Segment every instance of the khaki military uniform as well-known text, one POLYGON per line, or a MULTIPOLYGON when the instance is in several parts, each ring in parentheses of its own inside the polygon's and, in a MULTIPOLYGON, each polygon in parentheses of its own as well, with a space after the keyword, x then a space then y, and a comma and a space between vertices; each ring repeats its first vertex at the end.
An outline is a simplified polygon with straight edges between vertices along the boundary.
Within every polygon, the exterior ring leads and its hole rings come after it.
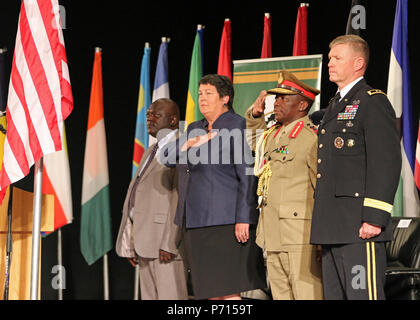
MULTIPOLYGON (((261 166, 268 163, 269 173, 266 180, 260 178, 259 190, 263 193, 261 205, 262 210, 259 218, 256 243, 267 252, 267 270, 272 293, 274 299, 322 299, 321 264, 316 261, 315 246, 309 244, 312 213, 314 200, 313 196, 316 182, 317 158, 317 140, 316 127, 306 116, 284 127, 278 125, 274 128, 264 132, 265 139, 263 147, 262 161, 255 163, 261 166)), ((266 130, 266 124, 263 116, 258 118, 252 117, 252 107, 246 112, 247 129, 259 129, 266 130)), ((253 133, 252 138, 252 147, 255 152, 258 139, 260 146, 262 141, 253 133)))

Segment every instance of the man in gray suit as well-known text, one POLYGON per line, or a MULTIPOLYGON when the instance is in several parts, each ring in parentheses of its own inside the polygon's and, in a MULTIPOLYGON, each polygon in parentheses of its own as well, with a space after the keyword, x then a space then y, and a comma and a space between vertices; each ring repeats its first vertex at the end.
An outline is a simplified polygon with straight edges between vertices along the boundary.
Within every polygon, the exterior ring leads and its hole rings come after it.
POLYGON ((179 109, 176 103, 169 99, 157 99, 149 108, 147 112, 147 125, 149 134, 157 138, 158 142, 150 146, 145 152, 135 176, 129 186, 123 208, 123 214, 116 245, 117 254, 122 257, 127 257, 132 266, 139 265, 141 300, 171 300, 188 298, 183 260, 178 251, 180 236, 180 231, 173 221, 178 198, 176 169, 162 166, 157 160, 159 151, 166 143, 176 138, 179 120, 179 109))

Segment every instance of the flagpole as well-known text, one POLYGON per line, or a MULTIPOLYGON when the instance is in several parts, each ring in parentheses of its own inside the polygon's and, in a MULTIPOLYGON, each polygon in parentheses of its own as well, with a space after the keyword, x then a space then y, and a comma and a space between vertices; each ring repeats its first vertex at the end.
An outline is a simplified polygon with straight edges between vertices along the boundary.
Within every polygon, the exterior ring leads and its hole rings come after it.
POLYGON ((107 252, 103 257, 103 266, 104 284, 104 300, 109 300, 109 278, 108 261, 108 257, 107 252))
POLYGON ((6 252, 5 275, 5 284, 4 291, 3 300, 9 300, 9 285, 10 273, 11 259, 12 247, 13 249, 12 242, 12 213, 13 191, 13 185, 11 184, 9 188, 9 192, 8 213, 8 231, 7 235, 6 252))
POLYGON ((30 300, 38 300, 39 282, 40 244, 40 231, 41 217, 42 195, 42 187, 43 159, 41 156, 40 160, 35 163, 34 189, 33 212, 33 219, 32 242, 32 252, 31 275, 31 281, 30 300))
MULTIPOLYGON (((133 300, 139 300, 139 285, 140 281, 139 272, 139 265, 136 265, 135 269, 134 280, 134 295, 133 300)), ((149 144, 152 143, 156 142, 155 138, 153 137, 149 134, 148 136, 149 140, 149 144)), ((149 42, 145 42, 145 44, 144 48, 150 48, 150 44, 149 42)), ((145 149, 148 147, 147 142, 144 147, 145 149)), ((144 106, 147 108, 150 106, 144 106)), ((146 98, 143 99, 146 101, 146 98)), ((163 41, 163 37, 161 40, 163 41)))
MULTIPOLYGON (((109 279, 108 260, 108 256, 106 253, 103 257, 103 274, 104 292, 104 300, 109 300, 109 279)), ((99 47, 95 47, 95 53, 101 52, 102 50, 103 49, 99 47)))
MULTIPOLYGON (((5 280, 3 296, 3 300, 8 300, 9 298, 10 269, 11 265, 11 259, 13 246, 12 235, 12 214, 13 192, 13 184, 11 184, 9 188, 9 193, 8 210, 7 214, 8 218, 8 228, 6 241, 5 270, 5 280)), ((0 107, 3 108, 4 106, 4 111, 0 111, 0 118, 6 115, 6 105, 1 105, 0 107)), ((6 136, 6 130, 1 123, 0 126, 0 132, 6 136)), ((0 48, 0 54, 2 55, 7 52, 7 48, 0 48)), ((1 93, 6 94, 2 90, 1 93)), ((4 83, 1 81, 1 86, 4 83)), ((3 89, 3 85, 0 89, 1 90, 3 89)), ((4 103, 1 100, 0 103, 4 103)), ((3 101, 2 97, 0 97, 3 101)))
MULTIPOLYGON (((63 266, 62 259, 62 238, 61 227, 58 231, 57 236, 58 236, 57 249, 57 261, 60 268, 63 266)), ((63 300, 63 290, 62 286, 63 282, 63 273, 61 270, 59 273, 59 281, 60 285, 58 289, 58 300, 63 300)))
POLYGON ((134 300, 139 300, 139 287, 140 283, 139 270, 139 265, 137 264, 135 268, 135 272, 134 287, 134 300))

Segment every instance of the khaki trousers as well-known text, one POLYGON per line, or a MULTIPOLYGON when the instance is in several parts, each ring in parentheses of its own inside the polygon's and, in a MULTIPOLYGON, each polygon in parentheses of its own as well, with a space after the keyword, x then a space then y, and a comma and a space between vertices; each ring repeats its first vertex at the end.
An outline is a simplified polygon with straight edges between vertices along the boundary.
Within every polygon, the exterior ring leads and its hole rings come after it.
POLYGON ((188 300, 187 286, 184 265, 182 260, 173 260, 167 263, 161 262, 157 259, 153 259, 138 257, 139 265, 140 286, 141 296, 142 300, 188 300))
POLYGON ((271 289, 273 299, 278 300, 318 300, 323 299, 323 294, 321 276, 321 263, 316 261, 316 254, 315 247, 310 245, 302 245, 302 250, 272 252, 274 251, 267 251, 267 265, 268 277, 271 289))

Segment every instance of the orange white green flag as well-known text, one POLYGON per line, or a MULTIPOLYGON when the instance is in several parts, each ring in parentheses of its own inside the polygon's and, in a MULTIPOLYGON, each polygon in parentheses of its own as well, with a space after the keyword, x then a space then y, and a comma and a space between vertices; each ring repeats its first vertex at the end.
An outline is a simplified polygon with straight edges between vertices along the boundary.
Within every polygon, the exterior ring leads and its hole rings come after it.
POLYGON ((90 265, 106 254, 112 248, 110 206, 108 166, 104 116, 102 78, 102 57, 100 49, 98 47, 95 51, 89 113, 85 151, 82 189, 81 225, 80 236, 81 251, 87 263, 90 265))

